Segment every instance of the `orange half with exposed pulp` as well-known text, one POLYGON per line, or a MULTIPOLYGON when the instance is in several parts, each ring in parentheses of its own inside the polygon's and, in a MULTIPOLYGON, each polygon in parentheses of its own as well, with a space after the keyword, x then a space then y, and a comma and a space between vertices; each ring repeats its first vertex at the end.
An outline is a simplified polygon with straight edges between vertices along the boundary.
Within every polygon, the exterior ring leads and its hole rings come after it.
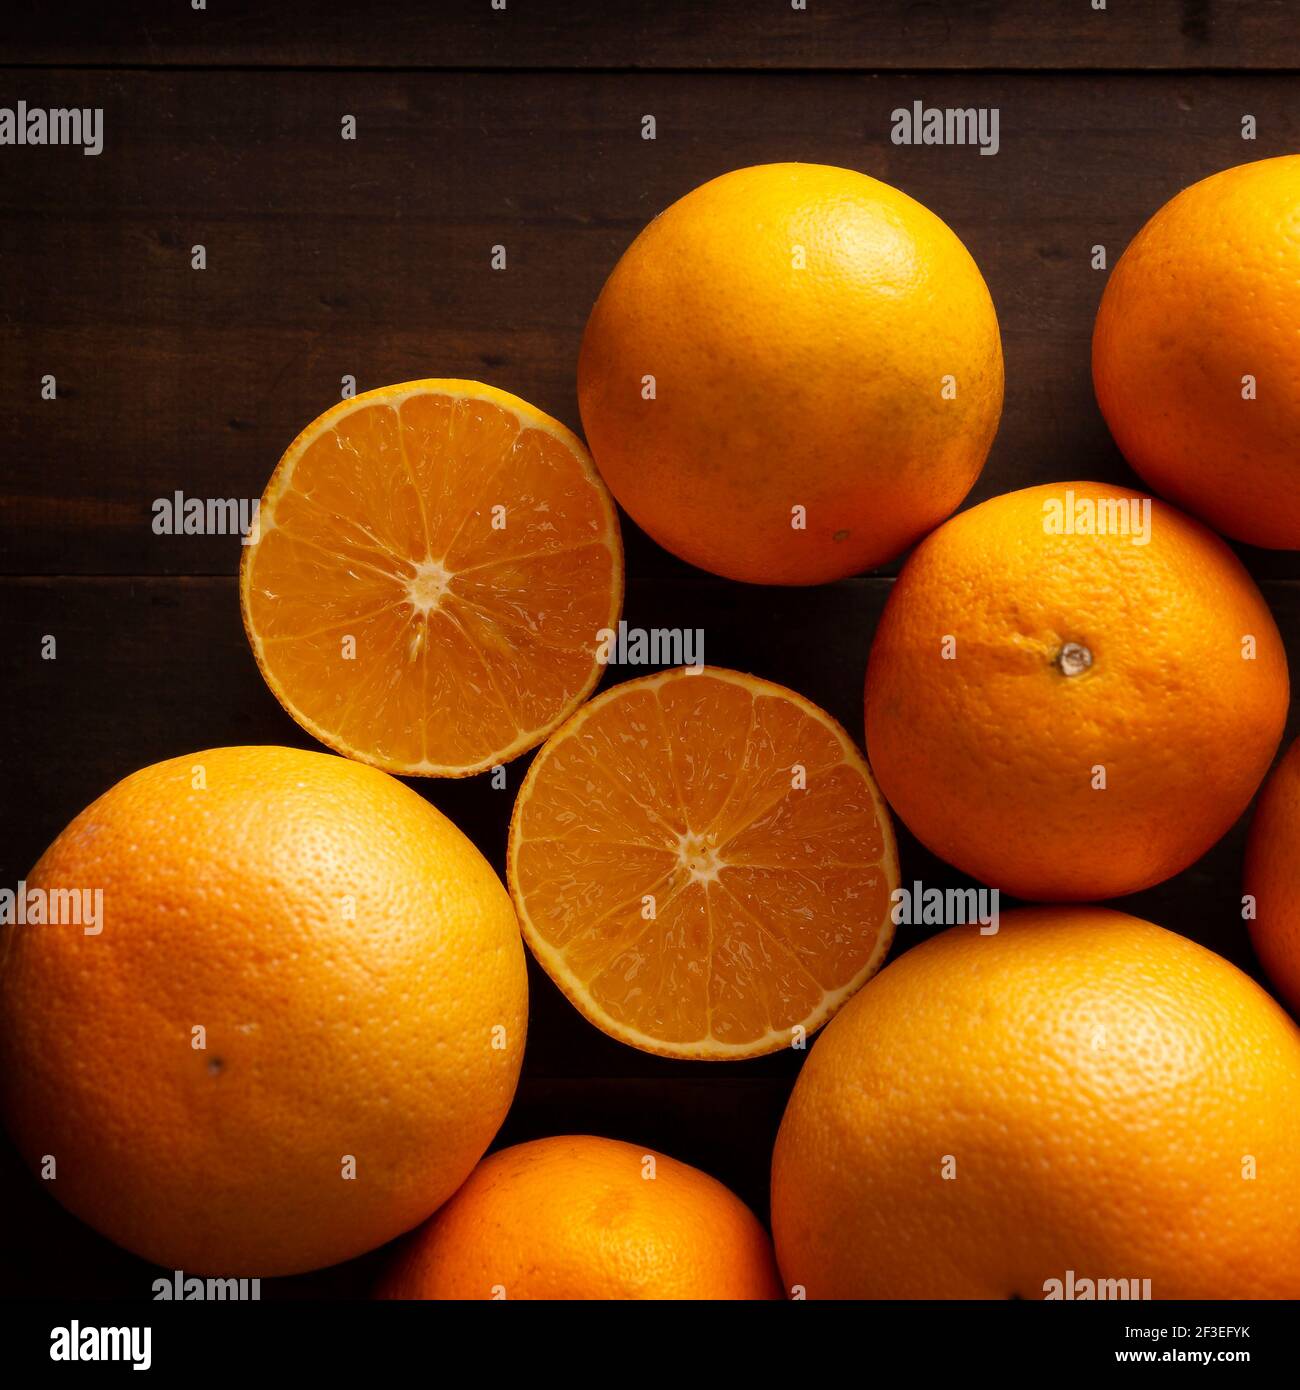
POLYGON ((647 1051, 680 1058, 720 1059, 756 1056, 796 1043, 824 1023, 881 966, 892 939, 891 895, 899 884, 897 853, 888 813, 864 758, 838 723, 812 703, 784 687, 733 671, 708 667, 694 673, 682 668, 619 684, 582 708, 541 749, 522 784, 512 818, 508 852, 509 883, 526 941, 552 979, 587 1018, 611 1036, 647 1051))
POLYGON ((616 627, 623 593, 622 551, 615 508, 580 440, 562 425, 515 396, 468 380, 423 380, 382 388, 339 403, 308 426, 285 452, 267 487, 241 568, 241 600, 246 630, 262 675, 283 706, 312 735, 342 754, 402 775, 464 776, 504 763, 540 742, 579 706, 599 681, 601 632, 616 627))

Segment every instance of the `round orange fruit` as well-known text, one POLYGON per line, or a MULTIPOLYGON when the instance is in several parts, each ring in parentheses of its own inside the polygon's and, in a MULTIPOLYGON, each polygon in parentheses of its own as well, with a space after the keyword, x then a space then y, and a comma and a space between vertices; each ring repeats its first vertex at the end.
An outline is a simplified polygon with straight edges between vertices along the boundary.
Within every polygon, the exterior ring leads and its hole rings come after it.
POLYGON ((1087 900, 1132 893, 1174 875, 1204 853, 1246 809, 1279 744, 1290 699, 1286 655, 1268 605, 1235 555, 1206 528, 1161 502, 1091 483, 1042 485, 994 498, 948 521, 915 550, 894 587, 873 640, 866 683, 866 739, 872 766, 890 806, 930 850, 983 882, 1030 900, 1087 900))
POLYGON ((507 874, 525 938, 542 967, 588 1020, 618 1040, 660 1055, 703 1060, 747 1058, 796 1044, 820 1025, 882 964, 892 938, 891 895, 900 880, 892 826, 866 762, 841 727, 816 705, 782 686, 722 668, 676 669, 616 685, 582 708, 539 752, 520 789, 510 827, 507 874))
POLYGON ((1253 900, 1253 916, 1248 920, 1254 948, 1271 982, 1292 1010, 1300 1015, 1300 739, 1293 743, 1264 784, 1253 819, 1247 845, 1244 888, 1253 900))
POLYGON ((1229 168, 1182 190, 1146 223, 1113 269, 1101 301, 1093 337, 1092 364, 1097 400, 1121 452, 1152 488, 1239 540, 1271 548, 1300 548, 1300 350, 1295 331, 1300 318, 1300 155, 1286 155, 1229 168))
POLYGON ((621 258, 600 294, 585 331, 577 372, 583 426, 599 469, 620 503, 653 539, 694 565, 733 579, 759 583, 813 584, 850 575, 893 558, 955 509, 975 482, 997 430, 1003 396, 1003 367, 997 315, 981 273, 959 238, 936 215, 897 189, 850 169, 787 162, 735 170, 698 187, 656 217, 621 258))
POLYGON ((517 397, 473 381, 427 380, 380 388, 338 403, 306 427, 283 455, 260 502, 257 527, 243 555, 240 590, 245 627, 257 664, 275 697, 304 729, 338 752, 402 775, 465 776, 504 763, 537 744, 588 696, 601 675, 601 634, 616 625, 623 593, 623 563, 616 511, 580 440, 556 421, 517 397))
POLYGON ((376 1294, 391 1299, 657 1300, 745 1300, 783 1297, 769 1237, 750 1210, 721 1183, 693 1167, 631 1144, 587 1135, 537 1139, 486 1157, 451 1200, 406 1242, 376 1294))
POLYGON ((97 930, 62 924, 9 926, 0 971, 0 1110, 21 1152, 66 1207, 112 1240, 168 1269, 222 1277, 283 1275, 335 1263, 375 1247, 424 1220, 469 1174, 498 1129, 514 1092, 526 1036, 527 986, 522 945, 507 893, 473 844, 415 792, 380 771, 332 755, 274 747, 215 748, 148 766, 115 785, 72 821, 29 874, 28 893, 103 893, 97 930))
POLYGON ((792 1093, 775 1148, 772 1181, 773 1230, 784 1283, 815 1298, 1295 1298, 1300 1295, 1300 1031, 1266 992, 1225 960, 1182 937, 1125 914, 1080 907, 1027 909, 1003 915, 996 935, 958 926, 906 952, 861 990, 814 1045, 792 1093))

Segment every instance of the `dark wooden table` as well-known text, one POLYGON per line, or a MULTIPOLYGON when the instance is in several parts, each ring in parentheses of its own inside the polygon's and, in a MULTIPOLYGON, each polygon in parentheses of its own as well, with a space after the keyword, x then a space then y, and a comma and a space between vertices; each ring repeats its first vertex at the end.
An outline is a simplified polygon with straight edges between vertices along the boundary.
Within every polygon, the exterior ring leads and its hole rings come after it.
MULTIPOLYGON (((1008 379, 1002 429, 970 502, 1036 482, 1087 478, 1134 483, 1092 401, 1088 339, 1105 274, 1090 267, 1094 244, 1113 262, 1144 220, 1179 188, 1222 167, 1300 149, 1300 22, 1290 0, 1120 4, 1099 13, 1085 0, 934 3, 760 0, 532 0, 356 4, 151 1, 36 5, 6 17, 0 105, 103 107, 104 153, 0 146, 0 406, 4 419, 0 632, 5 701, 0 883, 13 886, 75 812, 130 770, 162 758, 231 742, 313 746, 263 686, 242 633, 236 592, 237 538, 154 535, 151 503, 162 496, 257 497, 286 443, 355 377, 360 389, 423 376, 471 376, 516 392, 576 428, 575 365, 584 320, 605 276, 644 222, 695 185, 734 166, 789 159, 845 164, 896 184, 945 218, 984 269, 1001 319, 1008 379), (1001 151, 892 145, 890 112, 914 102, 1000 108, 1001 151), (508 271, 489 268, 495 244, 508 247, 508 271), (341 139, 343 116, 356 117, 356 141, 341 139), (657 139, 641 139, 644 115, 656 116, 657 139), (1256 117, 1257 138, 1242 140, 1242 116, 1256 117), (45 635, 57 638, 57 660, 41 659, 45 635)), ((535 968, 524 1080, 499 1143, 575 1130, 626 1138, 704 1167, 765 1214, 769 1151, 800 1057, 789 1052, 744 1064, 677 1064, 618 1045, 587 1024, 535 968)), ((626 522, 629 623, 705 628, 707 659, 796 686, 861 737, 861 686, 874 625, 897 568, 816 589, 739 587, 694 571, 660 551, 626 522)), ((153 1271, 66 1217, 5 1147, 0 1154, 0 1284, 7 1292, 148 1295, 153 1271)), ((1196 938, 1254 971, 1238 900, 1244 822, 1192 869, 1121 906, 1196 938)), ((481 779, 416 784, 502 867, 509 805, 481 779)), ((1300 555, 1238 549, 1264 589, 1294 658, 1300 653, 1300 555)), ((364 1293, 373 1258, 265 1289, 266 1295, 364 1293)), ((944 885, 963 881, 901 833, 904 876, 944 885)), ((896 953, 922 935, 905 928, 896 953)))

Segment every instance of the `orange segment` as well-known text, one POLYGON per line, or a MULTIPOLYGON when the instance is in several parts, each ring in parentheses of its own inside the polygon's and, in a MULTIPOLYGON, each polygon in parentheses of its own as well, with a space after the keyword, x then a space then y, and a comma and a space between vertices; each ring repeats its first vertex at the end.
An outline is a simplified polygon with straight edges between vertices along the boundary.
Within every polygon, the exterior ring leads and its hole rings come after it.
POLYGON ((244 623, 258 664, 273 693, 303 727, 338 752, 400 774, 462 776, 505 762, 540 742, 581 704, 600 678, 598 633, 617 624, 622 598, 622 553, 615 509, 581 442, 562 425, 514 396, 471 381, 428 380, 381 388, 336 405, 307 427, 285 453, 262 497, 257 539, 247 547, 240 574, 244 623))
POLYGON ((647 1051, 683 1058, 736 1058, 771 1052, 790 1044, 797 1028, 816 1030, 881 964, 892 940, 891 894, 899 885, 897 854, 888 815, 864 758, 831 717, 789 689, 732 671, 708 667, 698 675, 679 669, 621 684, 585 706, 551 737, 533 763, 518 795, 507 854, 510 885, 526 940, 544 969, 589 1020, 614 1037, 647 1051))

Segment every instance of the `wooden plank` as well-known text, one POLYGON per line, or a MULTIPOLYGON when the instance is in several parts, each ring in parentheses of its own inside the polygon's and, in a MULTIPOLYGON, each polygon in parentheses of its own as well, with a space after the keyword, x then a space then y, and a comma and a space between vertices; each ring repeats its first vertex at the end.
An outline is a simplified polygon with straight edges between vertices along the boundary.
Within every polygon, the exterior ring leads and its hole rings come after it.
MULTIPOLYGON (((1009 384, 1002 428, 972 501, 1030 483, 1072 476, 1132 481, 1093 404, 1087 361, 1092 319, 1105 277, 1090 266, 1091 247, 1105 244, 1112 262, 1147 216, 1180 187, 1218 168, 1300 147, 1300 118, 1289 77, 1068 76, 1047 82, 1032 76, 628 75, 340 73, 27 72, 22 83, 31 103, 104 106, 105 153, 92 159, 66 149, 8 149, 0 200, 0 407, 9 435, 0 494, 3 573, 233 573, 239 549, 233 538, 155 536, 151 503, 170 495, 257 497, 284 445, 356 375, 360 389, 428 374, 477 377, 516 391, 576 427, 575 363, 585 317, 607 271, 646 220, 692 186, 732 166, 796 157, 859 167, 902 187, 950 221, 985 270, 1002 320, 1009 384), (988 103, 1001 108, 1001 151, 991 159, 968 147, 898 147, 889 142, 890 111, 920 94, 931 104, 988 103), (358 142, 340 140, 341 114, 358 117, 358 142), (642 113, 657 114, 658 139, 640 139, 642 113), (1259 139, 1240 139, 1242 113, 1258 117, 1259 139), (57 400, 39 399, 44 375, 57 377, 57 400), (494 245, 507 247, 507 270, 489 268, 494 245), (206 246, 207 269, 191 269, 192 245, 206 246)), ((684 567, 633 537, 630 572, 682 575, 684 567)), ((1251 557, 1258 574, 1300 575, 1300 559, 1288 554, 1251 557)))
POLYGON ((109 6, 90 0, 68 0, 55 6, 26 7, 6 19, 5 61, 38 64, 350 66, 446 68, 777 68, 798 69, 1280 68, 1300 66, 1300 35, 1289 0, 1157 0, 1096 6, 1088 0, 1001 0, 997 4, 967 0, 800 0, 709 0, 618 0, 398 0, 365 10, 313 0, 211 0, 201 12, 180 0, 134 0, 109 6))
MULTIPOLYGON (((233 578, 0 579, 0 671, 8 701, 0 751, 11 785, 33 791, 0 800, 0 884, 22 877, 66 822, 111 784, 145 763, 228 743, 273 743, 318 747, 284 712, 262 682, 244 640, 233 578), (41 660, 39 646, 48 633, 57 637, 56 660, 41 660)), ((636 626, 701 627, 708 662, 756 673, 799 690, 838 718, 858 743, 862 742, 862 689, 870 640, 891 584, 886 578, 863 579, 806 589, 744 587, 694 577, 683 580, 637 580, 628 587, 627 619, 636 626)), ((1239 915, 1239 881, 1245 821, 1198 864, 1162 886, 1125 900, 1122 906, 1196 938, 1250 971, 1255 967, 1239 915)), ((620 1046, 585 1023, 541 974, 535 972, 529 1068, 537 1076, 645 1077, 699 1071, 620 1046)), ((494 790, 488 778, 412 780, 412 784, 464 830, 502 874, 510 808, 529 761, 510 763, 506 788, 494 790)), ((1293 659, 1300 650, 1300 582, 1265 581, 1264 590, 1293 659)), ((904 876, 946 887, 966 881, 932 857, 900 828, 904 876)), ((760 1075, 790 1076, 798 1060, 780 1055, 747 1066, 760 1075)), ((644 674, 642 669, 613 668, 606 682, 644 674)), ((900 936, 897 952, 923 937, 900 936)), ((1287 737, 1300 732, 1299 708, 1287 737)))
MULTIPOLYGON (((483 3, 397 4, 366 14, 293 0, 275 7, 225 0, 198 16, 178 0, 128 6, 66 4, 8 19, 3 63, 322 67, 306 73, 8 70, 6 88, 34 105, 104 105, 106 153, 92 160, 66 150, 0 149, 0 414, 8 432, 0 473, 0 667, 9 709, 0 744, 10 795, 0 801, 0 882, 13 884, 79 808, 137 765, 224 742, 280 742, 313 747, 261 683, 243 638, 233 577, 239 547, 230 538, 153 536, 149 505, 157 495, 255 496, 296 428, 336 398, 344 371, 365 387, 430 373, 478 376, 516 391, 576 426, 572 373, 586 311, 613 261, 647 218, 696 183, 727 168, 777 158, 818 159, 862 168, 901 186, 947 218, 983 265, 1003 319, 1009 391, 1002 431, 973 499, 1066 475, 1132 481, 1091 402, 1086 349, 1103 278, 1087 262, 1098 241, 1114 256, 1149 213, 1180 186, 1220 167, 1300 147, 1289 77, 983 73, 489 73, 327 70, 350 62, 385 67, 789 68, 1296 67, 1300 36, 1285 0, 1091 9, 1082 0, 1045 19, 1040 3, 877 3, 869 24, 850 0, 813 0, 807 12, 737 0, 707 6, 628 2, 510 3, 504 24, 483 3), (1002 151, 891 146, 888 112, 919 97, 931 105, 998 105, 1002 151), (337 139, 342 112, 359 116, 359 142, 337 139), (509 272, 487 270, 488 247, 508 245, 509 272), (37 399, 43 373, 58 375, 59 400, 37 399), (209 270, 188 269, 193 242, 208 246, 209 270), (1256 143, 1238 138, 1247 111, 1261 122, 1256 143), (655 143, 638 138, 646 111, 659 120, 655 143), (39 656, 45 634, 58 638, 57 661, 39 656)), ((562 1131, 607 1134, 654 1146, 714 1173, 765 1215, 770 1146, 801 1057, 793 1052, 728 1066, 674 1063, 621 1046, 589 1026, 531 963, 532 1005, 524 1078, 499 1144, 562 1131)), ((690 570, 629 529, 629 622, 704 628, 707 659, 786 682, 831 710, 860 742, 862 672, 889 580, 877 577, 801 591, 727 585, 690 570)), ((0 1295, 147 1296, 156 1272, 61 1212, 0 1138, 0 1295)), ((1169 883, 1115 904, 1185 933, 1258 975, 1237 908, 1245 819, 1201 861, 1169 883)), ((501 793, 481 779, 416 784, 502 868, 510 804, 528 762, 518 762, 501 793)), ((1247 551, 1294 657, 1300 651, 1300 559, 1247 551)), ((386 1256, 382 1250, 342 1267, 268 1285, 264 1297, 363 1297, 386 1256)), ((944 887, 966 881, 900 832, 904 876, 944 887)), ((928 933, 901 935, 896 954, 928 933)))

